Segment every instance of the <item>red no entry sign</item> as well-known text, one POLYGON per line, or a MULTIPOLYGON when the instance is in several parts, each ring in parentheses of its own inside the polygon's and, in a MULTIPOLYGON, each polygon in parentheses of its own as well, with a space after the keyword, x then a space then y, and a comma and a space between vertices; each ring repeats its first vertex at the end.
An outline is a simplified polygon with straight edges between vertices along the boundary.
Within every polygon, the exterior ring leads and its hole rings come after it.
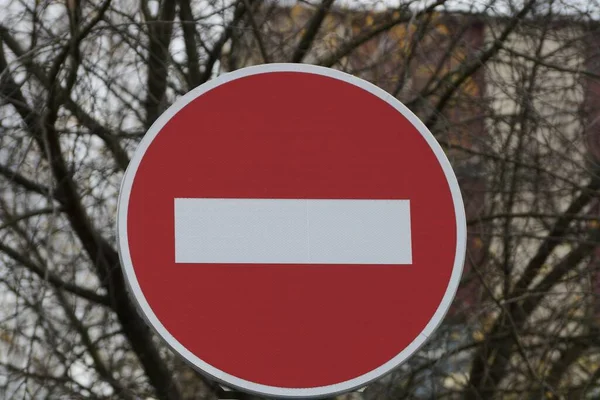
POLYGON ((283 397, 325 396, 358 388, 390 371, 414 353, 439 325, 449 307, 459 282, 465 253, 465 216, 459 188, 449 162, 430 132, 404 105, 373 85, 344 73, 308 65, 274 64, 244 69, 220 77, 183 96, 156 121, 140 144, 125 175, 119 199, 118 216, 119 247, 127 281, 148 322, 175 351, 200 370, 227 385, 262 394, 283 397))

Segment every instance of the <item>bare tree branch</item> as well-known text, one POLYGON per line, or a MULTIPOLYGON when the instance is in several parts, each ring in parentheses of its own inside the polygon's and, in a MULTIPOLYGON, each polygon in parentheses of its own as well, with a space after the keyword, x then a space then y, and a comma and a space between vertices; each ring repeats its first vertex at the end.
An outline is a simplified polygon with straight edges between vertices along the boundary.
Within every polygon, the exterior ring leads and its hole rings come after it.
POLYGON ((323 0, 321 4, 313 16, 308 23, 308 25, 302 36, 298 45, 291 58, 291 62, 296 63, 302 62, 302 61, 308 52, 313 43, 320 28, 326 16, 335 0, 323 0))
POLYGON ((164 0, 161 5, 161 9, 156 22, 148 26, 148 34, 150 42, 148 50, 148 63, 147 68, 148 72, 147 83, 148 90, 144 106, 146 111, 146 129, 152 124, 160 114, 164 105, 164 97, 167 85, 168 66, 167 64, 169 47, 172 36, 173 22, 175 15, 175 0, 164 0))
POLYGON ((184 40, 186 49, 188 74, 189 88, 193 88, 197 86, 201 83, 201 72, 199 62, 199 54, 197 48, 196 40, 197 32, 195 26, 195 22, 192 10, 190 4, 190 0, 179 0, 179 14, 182 25, 184 40))

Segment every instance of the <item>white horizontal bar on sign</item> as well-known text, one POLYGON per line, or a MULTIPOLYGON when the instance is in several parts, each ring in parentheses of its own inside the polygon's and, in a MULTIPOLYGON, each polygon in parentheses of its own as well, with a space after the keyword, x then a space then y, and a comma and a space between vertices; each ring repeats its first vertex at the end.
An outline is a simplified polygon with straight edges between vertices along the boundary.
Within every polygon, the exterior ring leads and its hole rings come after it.
POLYGON ((241 199, 175 198, 175 263, 309 264, 412 264, 410 209, 410 200, 280 199, 241 199))

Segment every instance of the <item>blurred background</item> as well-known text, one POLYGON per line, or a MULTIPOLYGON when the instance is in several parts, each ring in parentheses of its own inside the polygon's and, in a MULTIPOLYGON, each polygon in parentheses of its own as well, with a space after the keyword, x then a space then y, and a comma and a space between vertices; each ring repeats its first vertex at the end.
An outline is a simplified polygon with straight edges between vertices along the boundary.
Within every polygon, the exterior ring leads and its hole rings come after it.
POLYGON ((398 98, 422 119, 442 145, 458 176, 466 205, 468 229, 468 252, 461 287, 443 325, 417 355, 390 375, 345 398, 368 399, 600 399, 600 4, 595 0, 355 1, 181 0, 0 0, 0 399, 192 399, 249 398, 253 396, 227 391, 188 368, 150 331, 128 295, 118 259, 114 226, 120 181, 139 140, 158 116, 183 93, 223 73, 251 65, 274 62, 302 62, 335 68, 366 79, 398 98))

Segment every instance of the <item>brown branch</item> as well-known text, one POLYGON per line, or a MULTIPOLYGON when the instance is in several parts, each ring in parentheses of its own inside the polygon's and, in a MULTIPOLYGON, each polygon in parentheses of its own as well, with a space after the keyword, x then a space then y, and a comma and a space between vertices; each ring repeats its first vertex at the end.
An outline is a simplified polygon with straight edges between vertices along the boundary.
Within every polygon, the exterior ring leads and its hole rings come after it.
POLYGON ((79 297, 100 305, 108 307, 110 306, 107 296, 98 294, 93 291, 64 281, 46 268, 41 267, 4 243, 0 242, 0 251, 19 264, 36 275, 41 279, 49 283, 58 290, 64 290, 79 297))
MULTIPOLYGON (((391 93, 396 98, 400 92, 404 87, 409 78, 411 64, 415 60, 417 53, 417 49, 424 39, 433 20, 433 14, 429 13, 424 16, 423 20, 419 25, 414 35, 411 35, 410 42, 407 50, 404 50, 402 65, 403 70, 399 77, 397 85, 391 93)), ((407 24, 415 23, 412 21, 407 24)), ((447 51, 446 54, 451 52, 447 51)))
POLYGON ((381 24, 370 31, 364 32, 343 45, 332 53, 318 60, 316 64, 321 66, 330 67, 334 65, 364 43, 389 30, 399 24, 408 22, 412 19, 433 12, 436 7, 445 3, 447 0, 438 0, 426 8, 414 14, 410 12, 401 12, 399 16, 381 24))
MULTIPOLYGON (((505 51, 510 54, 524 59, 535 63, 546 68, 575 75, 583 75, 587 77, 591 78, 595 80, 600 80, 600 75, 592 72, 588 70, 580 68, 573 68, 548 62, 544 60, 539 57, 533 56, 529 54, 521 52, 504 45, 502 45, 502 51, 505 51)), ((547 58, 548 54, 543 55, 547 58)))
POLYGON ((71 36, 69 42, 55 58, 52 63, 48 73, 49 81, 52 85, 50 89, 51 96, 56 89, 56 95, 52 97, 52 101, 49 108, 58 107, 55 103, 62 103, 62 101, 56 101, 55 96, 63 97, 70 93, 75 82, 78 68, 81 62, 81 59, 79 47, 82 41, 103 18, 105 13, 110 5, 111 0, 106 0, 100 8, 92 20, 82 28, 80 28, 80 20, 81 16, 80 1, 71 2, 67 2, 67 5, 74 4, 74 9, 69 9, 69 21, 71 36), (70 54, 73 59, 73 65, 67 75, 65 89, 58 88, 56 84, 57 78, 61 68, 70 54))
POLYGON ((247 12, 248 17, 252 30, 254 36, 259 48, 260 53, 264 63, 270 63, 270 58, 266 49, 261 33, 260 29, 255 20, 253 10, 252 12, 249 0, 244 0, 244 3, 248 11, 247 12))
POLYGON ((19 215, 11 217, 8 221, 6 221, 0 225, 0 231, 14 226, 18 223, 25 220, 38 216, 59 213, 63 210, 61 208, 53 207, 45 207, 47 208, 36 209, 19 215))
MULTIPOLYGON (((214 65, 221 57, 222 51, 225 44, 229 39, 233 33, 234 29, 241 20, 247 11, 247 9, 242 0, 238 0, 235 7, 234 16, 212 48, 212 49, 208 55, 208 58, 204 66, 204 71, 199 82, 203 83, 207 82, 211 77, 214 65)), ((249 3, 254 3, 254 0, 249 0, 249 3)))
MULTIPOLYGON (((507 330, 517 333, 522 329, 528 319, 550 289, 558 283, 567 273, 575 268, 597 247, 600 240, 600 229, 595 229, 590 232, 588 240, 583 242, 560 261, 553 269, 537 286, 533 288, 523 300, 519 302, 511 303, 496 321, 490 332, 493 337, 507 330)), ((470 373, 469 390, 465 396, 465 400, 474 400, 480 398, 481 393, 495 390, 503 377, 510 358, 510 353, 514 343, 514 338, 510 337, 502 341, 492 348, 488 347, 488 343, 484 342, 475 354, 473 360, 470 373)))
POLYGON ((156 22, 148 25, 148 32, 149 42, 147 68, 147 85, 148 90, 144 106, 146 113, 146 120, 145 125, 148 129, 161 113, 167 86, 168 67, 167 62, 169 58, 169 46, 172 38, 173 22, 175 15, 175 0, 164 0, 156 22))
POLYGON ((575 217, 593 199, 598 197, 600 186, 600 176, 594 175, 589 183, 573 201, 562 214, 548 234, 546 240, 541 244, 533 258, 529 262, 519 280, 513 290, 513 296, 519 296, 525 292, 540 270, 547 259, 553 251, 560 243, 567 234, 569 226, 575 217))
MULTIPOLYGON (((23 176, 3 165, 0 165, 0 175, 4 176, 8 181, 13 182, 25 189, 32 192, 36 193, 44 197, 52 196, 56 200, 60 203, 64 202, 64 199, 60 197, 57 193, 52 193, 50 188, 37 183, 23 176)), ((2 95, 2 89, 0 86, 0 95, 2 95)))
POLYGON ((123 386, 121 384, 112 374, 108 367, 101 358, 97 348, 91 339, 88 331, 81 320, 76 316, 73 307, 61 292, 57 292, 56 296, 72 326, 79 335, 81 340, 92 360, 95 370, 114 390, 118 396, 128 400, 134 400, 138 398, 123 386))
MULTIPOLYGON (((82 125, 89 129, 90 133, 99 137, 105 144, 113 156, 116 163, 120 170, 124 171, 127 167, 129 163, 129 158, 126 152, 120 145, 112 133, 91 116, 82 109, 72 98, 68 97, 64 103, 65 108, 71 112, 80 121, 82 125)), ((51 84, 50 78, 40 66, 34 63, 31 54, 26 52, 4 26, 0 25, 0 38, 5 42, 8 47, 22 62, 27 69, 45 88, 49 90, 51 84)))
MULTIPOLYGON (((530 128, 530 124, 534 125, 532 130, 535 129, 536 121, 530 121, 530 116, 532 112, 531 105, 533 101, 534 92, 539 70, 539 64, 534 64, 528 77, 526 84, 526 90, 521 107, 522 110, 519 116, 519 123, 520 129, 517 133, 516 161, 519 162, 523 156, 523 148, 525 144, 526 134, 530 128)), ((512 226, 512 222, 510 218, 504 220, 504 227, 505 237, 503 240, 503 268, 505 273, 504 280, 504 292, 505 296, 509 296, 510 286, 510 273, 512 269, 511 255, 513 243, 509 234, 512 226)), ((518 164, 513 164, 512 173, 508 198, 505 207, 505 212, 509 213, 513 208, 516 198, 518 179, 518 173, 520 169, 518 164)), ((546 24, 542 30, 542 34, 536 49, 535 53, 538 57, 543 49, 548 31, 546 24)))
POLYGON ((562 353, 560 357, 552 366, 549 372, 546 380, 548 386, 557 390, 559 389, 559 385, 564 375, 568 370, 593 344, 593 342, 582 343, 577 341, 572 344, 564 351, 562 353))
MULTIPOLYGON (((559 214, 555 213, 546 213, 528 212, 516 213, 510 212, 508 213, 501 213, 476 217, 472 219, 467 220, 467 225, 475 225, 484 222, 493 221, 499 219, 503 220, 509 218, 514 218, 527 219, 531 218, 540 219, 555 219, 562 218, 566 215, 563 213, 559 214)), ((573 221, 598 221, 599 217, 582 214, 569 215, 573 221)))
POLYGON ((291 59, 291 62, 296 63, 300 63, 309 51, 324 20, 335 0, 323 0, 313 17, 309 20, 307 28, 301 38, 299 43, 294 52, 291 59))
POLYGON ((197 48, 196 38, 197 34, 195 26, 195 22, 192 10, 190 4, 190 0, 179 0, 179 16, 182 23, 183 36, 186 49, 187 67, 188 71, 187 75, 189 90, 201 84, 201 75, 199 63, 199 56, 197 48))
POLYGON ((529 0, 521 9, 518 13, 513 16, 499 36, 488 49, 484 50, 481 55, 466 65, 462 65, 455 71, 449 73, 442 79, 438 83, 432 91, 433 93, 440 87, 444 85, 450 85, 441 95, 431 115, 425 122, 427 126, 431 127, 436 124, 443 110, 454 94, 468 78, 472 76, 484 65, 502 49, 504 43, 513 32, 521 21, 533 8, 538 0, 529 0))
POLYGON ((596 382, 600 380, 600 367, 598 367, 584 385, 579 388, 575 389, 572 394, 574 396, 568 398, 574 398, 572 399, 580 398, 584 398, 583 395, 587 393, 591 389, 598 388, 598 383, 596 382))
POLYGON ((440 74, 444 68, 444 66, 447 66, 453 56, 455 56, 455 49, 460 43, 466 33, 473 27, 473 23, 467 22, 461 26, 460 30, 453 34, 451 40, 445 50, 444 53, 437 62, 435 67, 430 74, 430 77, 427 82, 423 87, 417 97, 405 103, 409 107, 416 107, 417 103, 421 101, 424 97, 433 93, 439 86, 434 89, 429 88, 435 83, 439 84, 443 77, 440 80, 440 74))

